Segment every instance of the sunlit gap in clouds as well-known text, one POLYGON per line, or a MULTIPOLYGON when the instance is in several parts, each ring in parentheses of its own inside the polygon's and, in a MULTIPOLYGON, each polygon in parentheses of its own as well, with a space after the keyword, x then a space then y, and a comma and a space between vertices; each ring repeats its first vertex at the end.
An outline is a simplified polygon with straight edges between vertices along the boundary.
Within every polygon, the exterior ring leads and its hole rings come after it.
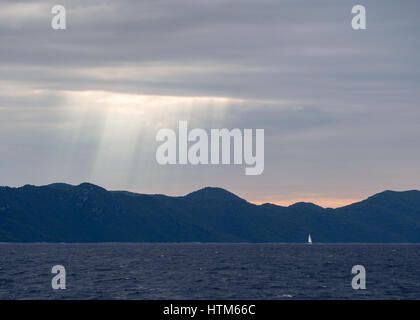
POLYGON ((147 172, 149 177, 155 163, 156 132, 162 128, 176 128, 179 120, 187 120, 195 127, 205 124, 213 123, 217 125, 224 116, 228 105, 242 103, 242 100, 223 97, 162 96, 120 93, 105 91, 64 91, 65 111, 64 118, 71 120, 61 129, 61 147, 59 153, 60 166, 65 164, 67 174, 70 178, 76 170, 82 170, 75 176, 83 176, 88 180, 106 186, 119 186, 123 188, 130 188, 147 172))

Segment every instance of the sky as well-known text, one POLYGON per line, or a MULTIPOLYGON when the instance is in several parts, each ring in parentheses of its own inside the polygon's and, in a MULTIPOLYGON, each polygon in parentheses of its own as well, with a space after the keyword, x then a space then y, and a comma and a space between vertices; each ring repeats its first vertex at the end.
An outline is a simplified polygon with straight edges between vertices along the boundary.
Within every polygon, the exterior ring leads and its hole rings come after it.
POLYGON ((77 184, 87 181, 112 190, 183 195, 206 186, 222 187, 252 202, 288 205, 298 201, 311 201, 323 206, 336 207, 355 202, 382 191, 420 189, 420 54, 420 1, 357 1, 203 0, 44 1, 18 1, 0 0, 0 186, 42 185, 54 182, 77 184), (189 128, 265 129, 265 170, 260 176, 246 176, 243 165, 183 165, 161 166, 155 160, 157 130, 164 128, 177 128, 178 121, 187 120, 189 128), (356 3, 366 6, 367 29, 355 31, 351 28, 352 8, 356 3), (58 3, 66 8, 66 30, 53 30, 51 8, 58 3))

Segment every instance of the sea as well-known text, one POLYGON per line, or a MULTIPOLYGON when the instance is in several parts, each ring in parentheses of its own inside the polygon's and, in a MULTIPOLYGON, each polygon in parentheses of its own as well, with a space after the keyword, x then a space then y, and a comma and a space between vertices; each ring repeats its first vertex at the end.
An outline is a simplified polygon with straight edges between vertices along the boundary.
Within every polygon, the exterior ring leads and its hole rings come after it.
POLYGON ((157 299, 262 299, 266 300, 295 299, 420 299, 420 244, 293 244, 167 243, 109 243, 69 244, 47 243, 19 244, 15 243, 0 243, 0 299, 157 299), (351 273, 355 265, 364 266, 366 288, 355 289, 352 285, 352 278, 360 274, 351 273), (60 285, 66 289, 53 289, 52 283, 58 283, 56 276, 60 276, 60 285), (58 274, 51 272, 56 264, 64 267, 58 274))

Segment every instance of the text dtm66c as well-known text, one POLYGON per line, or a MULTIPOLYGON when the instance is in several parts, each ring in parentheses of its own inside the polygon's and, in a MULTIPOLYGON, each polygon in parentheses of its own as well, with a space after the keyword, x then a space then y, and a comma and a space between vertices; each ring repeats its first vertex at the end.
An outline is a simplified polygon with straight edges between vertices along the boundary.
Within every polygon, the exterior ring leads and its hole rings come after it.
POLYGON ((228 305, 218 304, 216 305, 208 305, 208 311, 207 309, 209 315, 245 315, 249 314, 251 315, 255 315, 255 305, 228 305))

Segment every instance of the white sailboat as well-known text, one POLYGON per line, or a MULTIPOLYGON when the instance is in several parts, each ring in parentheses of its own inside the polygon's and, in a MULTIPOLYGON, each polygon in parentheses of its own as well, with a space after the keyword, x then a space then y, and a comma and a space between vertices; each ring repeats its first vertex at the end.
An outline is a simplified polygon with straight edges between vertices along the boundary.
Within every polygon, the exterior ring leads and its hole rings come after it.
POLYGON ((309 233, 308 240, 308 244, 312 244, 312 239, 310 234, 309 233))

